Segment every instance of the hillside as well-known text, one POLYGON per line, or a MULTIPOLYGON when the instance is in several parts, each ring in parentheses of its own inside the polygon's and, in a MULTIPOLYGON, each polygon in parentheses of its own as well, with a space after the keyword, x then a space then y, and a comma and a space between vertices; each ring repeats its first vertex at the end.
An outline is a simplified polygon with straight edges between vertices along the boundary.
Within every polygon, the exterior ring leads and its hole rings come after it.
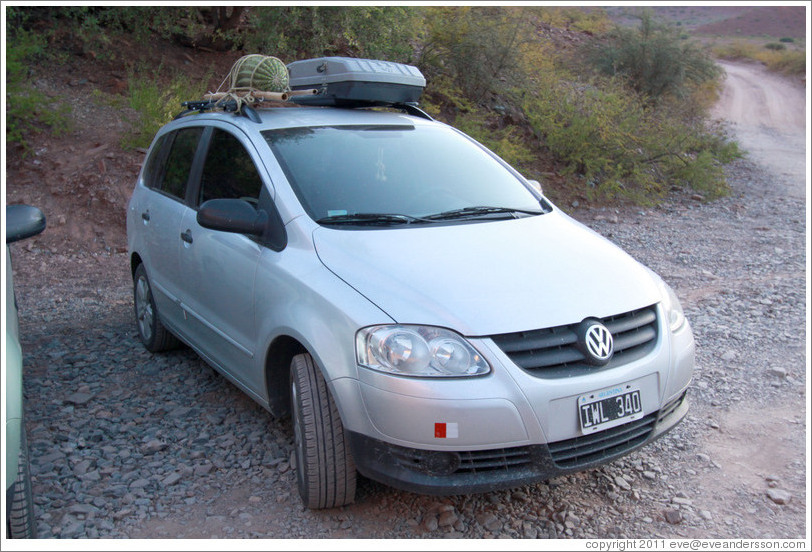
MULTIPOLYGON (((652 10, 656 18, 680 27, 696 36, 735 37, 739 38, 758 37, 780 38, 785 37, 800 39, 806 36, 805 6, 709 6, 689 5, 687 6, 657 6, 646 8, 652 10)), ((615 22, 622 25, 636 25, 640 20, 635 15, 644 8, 619 6, 605 8, 608 15, 615 22)))
POLYGON ((762 37, 777 38, 788 37, 802 40, 806 35, 805 6, 764 6, 750 8, 732 17, 714 22, 697 26, 693 32, 699 35, 721 36, 728 37, 762 37))
MULTIPOLYGON (((121 144, 142 125, 137 112, 130 106, 137 85, 146 83, 169 89, 177 77, 204 90, 215 90, 236 59, 250 50, 215 51, 207 47, 185 45, 175 37, 142 39, 126 28, 106 37, 82 35, 58 24, 43 52, 24 67, 25 83, 44 99, 30 109, 41 113, 65 110, 69 130, 60 134, 40 125, 42 132, 26 132, 26 146, 9 141, 6 152, 6 203, 28 203, 42 207, 48 220, 48 230, 26 246, 43 248, 54 254, 72 254, 82 251, 122 251, 126 249, 125 208, 145 154, 144 145, 134 149, 121 144)), ((453 49, 462 39, 482 41, 486 30, 495 39, 504 38, 498 22, 517 21, 516 13, 492 7, 488 21, 472 37, 461 37, 465 25, 453 26, 462 17, 477 20, 473 13, 448 9, 442 27, 428 29, 439 39, 446 40, 442 57, 437 56, 426 72, 433 90, 424 95, 424 104, 437 116, 463 129, 510 161, 530 177, 545 181, 545 192, 561 206, 598 205, 603 201, 588 188, 599 181, 591 176, 589 159, 576 158, 580 154, 605 156, 597 140, 562 134, 558 138, 562 145, 553 147, 537 125, 553 123, 563 131, 577 127, 560 115, 579 116, 574 104, 561 104, 562 112, 542 111, 551 102, 538 100, 535 105, 509 104, 509 96, 490 90, 479 101, 461 96, 460 85, 449 78, 453 49), (536 117, 528 116, 527 106, 537 109, 536 117), (581 152, 585 143, 592 150, 581 152)), ((522 53, 525 57, 516 61, 517 68, 540 67, 539 76, 554 75, 552 57, 592 39, 593 31, 599 23, 574 13, 538 13, 532 30, 539 50, 522 53), (557 16, 567 28, 554 24, 557 16)), ((636 140, 655 123, 639 107, 631 108, 632 96, 618 89, 588 95, 591 121, 604 121, 606 128, 599 131, 611 137, 620 124, 635 124, 623 132, 636 140)), ((632 158, 627 173, 618 172, 605 179, 622 189, 624 178, 650 178, 664 168, 640 165, 632 158)), ((667 159, 672 152, 646 153, 639 142, 609 144, 625 156, 667 159)), ((550 84, 546 98, 561 100, 559 89, 573 95, 563 101, 577 102, 585 87, 550 84)), ((31 32, 51 31, 57 18, 46 8, 40 8, 31 32)), ((654 184, 665 189, 684 189, 685 185, 662 174, 654 184)), ((358 55, 341 35, 331 46, 337 46, 336 55, 358 55)), ((744 16, 747 12, 708 8, 709 18, 744 16)), ((505 76, 488 73, 480 84, 500 86, 505 76)), ((180 111, 179 101, 196 97, 171 98, 168 117, 180 111)), ((603 161, 608 170, 619 171, 626 162, 603 161)), ((465 76, 469 65, 460 65, 456 77, 465 76)), ((441 18, 428 16, 425 20, 434 25, 441 18)), ((294 46, 287 61, 297 58, 294 46)), ((685 175, 682 180, 692 182, 697 179, 685 175)), ((476 51, 477 41, 466 45, 476 51)))
MULTIPOLYGON (((8 144, 6 151, 6 182, 5 199, 7 204, 26 203, 40 207, 46 215, 48 229, 25 246, 43 248, 54 254, 73 254, 81 251, 100 252, 126 251, 125 214, 127 205, 146 150, 121 148, 122 139, 138 124, 136 113, 127 106, 127 67, 118 60, 129 59, 132 65, 158 59, 167 71, 183 71, 192 79, 203 79, 209 72, 218 74, 208 84, 213 90, 235 60, 235 55, 192 50, 160 39, 148 44, 119 37, 102 56, 92 51, 74 53, 66 63, 47 62, 30 68, 32 83, 53 102, 38 108, 55 110, 67 104, 69 131, 61 134, 45 132, 28 134, 29 150, 18 144, 8 144)), ((178 112, 182 109, 178 104, 174 109, 178 112)))

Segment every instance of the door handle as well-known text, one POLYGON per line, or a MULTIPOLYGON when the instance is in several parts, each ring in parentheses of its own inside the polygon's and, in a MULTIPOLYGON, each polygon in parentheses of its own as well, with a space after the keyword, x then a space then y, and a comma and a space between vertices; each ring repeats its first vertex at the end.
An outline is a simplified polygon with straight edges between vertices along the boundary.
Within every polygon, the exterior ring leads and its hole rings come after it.
POLYGON ((185 242, 190 244, 194 242, 192 236, 191 231, 192 230, 188 229, 186 231, 180 234, 181 239, 185 242))
POLYGON ((148 211, 141 213, 141 218, 145 221, 149 221, 150 219, 150 215, 149 211, 148 211))

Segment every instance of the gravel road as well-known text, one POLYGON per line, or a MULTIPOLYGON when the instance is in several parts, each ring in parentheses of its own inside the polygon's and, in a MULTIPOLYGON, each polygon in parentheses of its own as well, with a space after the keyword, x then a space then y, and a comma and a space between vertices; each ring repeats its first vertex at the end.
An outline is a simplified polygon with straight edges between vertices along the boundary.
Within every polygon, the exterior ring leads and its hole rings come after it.
POLYGON ((689 396, 693 407, 687 419, 664 439, 609 466, 513 490, 461 497, 429 497, 399 491, 362 479, 354 505, 327 511, 308 511, 301 506, 291 468, 292 435, 288 420, 275 420, 187 349, 156 356, 146 352, 136 338, 126 254, 60 254, 21 243, 12 245, 26 365, 26 409, 39 536, 61 538, 641 538, 803 538, 807 535, 806 438, 807 399, 805 195, 786 192, 805 188, 793 175, 780 174, 743 159, 728 167, 731 196, 708 204, 679 193, 659 208, 569 209, 574 216, 615 242, 662 275, 677 290, 697 338, 697 369, 689 396))

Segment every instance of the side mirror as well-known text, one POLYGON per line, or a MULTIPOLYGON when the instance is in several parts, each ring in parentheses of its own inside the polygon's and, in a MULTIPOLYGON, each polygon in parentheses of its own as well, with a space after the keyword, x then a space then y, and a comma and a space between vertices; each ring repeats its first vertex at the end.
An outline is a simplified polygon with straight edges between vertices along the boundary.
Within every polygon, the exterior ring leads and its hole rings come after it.
POLYGON ((204 202, 200 207, 196 217, 199 225, 212 230, 251 235, 258 237, 272 248, 278 251, 284 248, 287 242, 287 238, 284 226, 277 212, 273 209, 270 214, 262 209, 257 209, 246 201, 239 199, 214 199, 204 202))
POLYGON ((264 232, 268 217, 265 211, 255 209, 252 205, 243 200, 235 199, 213 199, 203 203, 200 207, 197 214, 197 222, 202 226, 209 229, 228 232, 261 236, 264 232))
POLYGON ((536 180, 527 180, 528 184, 529 184, 537 191, 541 194, 543 194, 542 188, 540 182, 536 180))
POLYGON ((46 220, 44 215, 39 208, 22 204, 6 206, 6 244, 11 243, 34 236, 42 232, 46 227, 46 220))

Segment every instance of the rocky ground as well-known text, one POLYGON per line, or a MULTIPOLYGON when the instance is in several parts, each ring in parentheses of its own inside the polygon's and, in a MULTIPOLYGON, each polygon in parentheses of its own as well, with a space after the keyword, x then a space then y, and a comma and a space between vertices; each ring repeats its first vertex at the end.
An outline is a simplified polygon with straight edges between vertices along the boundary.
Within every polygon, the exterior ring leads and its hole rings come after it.
MULTIPOLYGON (((152 356, 138 342, 132 313, 131 282, 119 227, 82 225, 54 192, 43 192, 42 201, 52 201, 48 230, 41 237, 12 245, 25 363, 26 410, 38 530, 45 538, 568 538, 802 538, 807 535, 807 470, 806 186, 793 174, 780 174, 743 159, 728 167, 731 196, 709 204, 679 192, 658 208, 600 209, 560 205, 662 275, 678 291, 697 339, 697 370, 689 395, 692 407, 687 419, 665 438, 609 466, 517 489, 471 496, 436 498, 401 492, 367 480, 360 481, 356 504, 335 510, 311 511, 302 508, 291 467, 292 435, 288 420, 275 420, 188 350, 152 356), (93 232, 89 239, 61 242, 74 223, 93 232)), ((114 192, 97 200, 87 195, 88 216, 108 202, 119 204, 137 169, 136 158, 109 157, 102 140, 80 132, 70 145, 49 143, 25 161, 29 186, 9 188, 6 199, 36 201, 37 161, 53 175, 66 166, 71 184, 98 167, 94 177, 114 192)))
POLYGON ((733 195, 709 205, 681 196, 656 209, 592 210, 577 213, 581 219, 663 275, 679 292, 698 341, 697 369, 690 395, 692 410, 685 422, 659 442, 606 467, 515 490, 463 497, 434 498, 397 491, 369 481, 361 482, 356 505, 317 513, 302 508, 291 469, 292 434, 287 420, 275 420, 186 349, 158 356, 147 353, 136 339, 126 253, 64 254, 13 245, 25 352, 27 413, 36 509, 41 537, 184 538, 401 538, 424 537, 481 538, 703 537, 802 538, 806 533, 805 221, 803 200, 783 195, 781 180, 742 160, 729 169, 733 195))
POLYGON ((666 277, 681 296, 698 342, 697 371, 690 395, 693 407, 688 419, 660 442, 606 467, 515 490, 466 497, 434 498, 396 491, 370 481, 361 482, 356 505, 323 512, 306 511, 300 504, 291 468, 292 436, 287 420, 275 420, 188 350, 151 356, 137 343, 126 254, 60 254, 14 245, 25 357, 27 410, 36 509, 40 533, 44 537, 328 538, 455 537, 467 538, 714 537, 799 538, 805 536, 805 262, 803 201, 781 196, 777 180, 747 162, 738 162, 729 171, 735 194, 711 205, 680 197, 657 209, 593 210, 580 215, 589 224, 666 277))

